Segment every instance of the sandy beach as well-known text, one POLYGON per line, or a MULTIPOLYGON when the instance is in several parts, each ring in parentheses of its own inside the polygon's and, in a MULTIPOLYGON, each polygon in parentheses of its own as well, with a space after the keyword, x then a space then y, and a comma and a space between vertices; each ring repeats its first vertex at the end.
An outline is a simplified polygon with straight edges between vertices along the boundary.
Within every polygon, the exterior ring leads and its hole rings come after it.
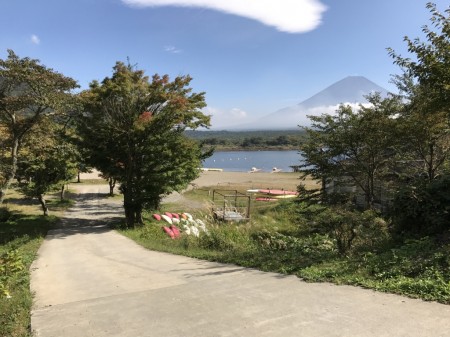
MULTIPOLYGON (((295 191, 301 182, 299 173, 289 172, 277 172, 279 173, 261 172, 250 173, 248 172, 202 171, 199 177, 191 183, 191 187, 196 188, 232 188, 261 189, 278 189, 291 190, 295 191)), ((85 173, 81 175, 81 179, 102 179, 95 170, 91 173, 85 173)), ((311 181, 304 181, 308 188, 315 186, 315 183, 311 181)))
MULTIPOLYGON (((301 182, 299 173, 292 172, 288 173, 278 172, 280 173, 260 172, 253 173, 243 172, 226 172, 206 171, 200 173, 200 177, 193 181, 192 183, 194 187, 225 187, 227 188, 242 187, 250 189, 282 189, 295 191, 301 182)), ((306 181, 307 186, 311 187, 315 185, 313 181, 306 181)))

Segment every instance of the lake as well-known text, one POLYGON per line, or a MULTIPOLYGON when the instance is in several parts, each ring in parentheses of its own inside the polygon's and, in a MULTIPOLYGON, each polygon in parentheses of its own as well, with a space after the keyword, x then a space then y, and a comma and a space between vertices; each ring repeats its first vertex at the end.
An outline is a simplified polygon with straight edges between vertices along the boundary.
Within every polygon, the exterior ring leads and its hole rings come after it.
POLYGON ((203 168, 219 168, 225 171, 245 172, 249 171, 254 167, 266 172, 271 172, 274 167, 282 170, 282 172, 292 172, 293 170, 289 166, 301 164, 301 157, 298 151, 225 151, 221 152, 216 152, 209 158, 204 161, 203 168))

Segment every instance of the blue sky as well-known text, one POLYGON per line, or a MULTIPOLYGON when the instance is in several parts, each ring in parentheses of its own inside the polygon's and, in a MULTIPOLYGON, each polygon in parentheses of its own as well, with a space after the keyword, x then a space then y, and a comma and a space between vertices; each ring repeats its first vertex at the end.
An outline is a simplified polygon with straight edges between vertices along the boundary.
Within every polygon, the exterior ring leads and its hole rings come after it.
MULTIPOLYGON (((115 62, 128 60, 149 75, 156 73, 173 76, 190 74, 194 79, 191 84, 195 92, 205 91, 208 108, 204 111, 213 115, 213 128, 220 128, 235 124, 246 123, 255 118, 298 103, 348 75, 364 76, 389 90, 395 89, 390 83, 390 75, 401 72, 385 51, 390 46, 403 55, 408 55, 403 36, 421 37, 421 26, 429 24, 430 13, 425 7, 426 1, 412 0, 379 0, 375 1, 355 0, 80 0, 0 0, 0 58, 6 58, 6 49, 12 49, 21 57, 37 58, 45 65, 77 80, 84 90, 93 79, 101 80, 110 75, 115 62)), ((434 1, 442 12, 450 5, 447 1, 434 1)))

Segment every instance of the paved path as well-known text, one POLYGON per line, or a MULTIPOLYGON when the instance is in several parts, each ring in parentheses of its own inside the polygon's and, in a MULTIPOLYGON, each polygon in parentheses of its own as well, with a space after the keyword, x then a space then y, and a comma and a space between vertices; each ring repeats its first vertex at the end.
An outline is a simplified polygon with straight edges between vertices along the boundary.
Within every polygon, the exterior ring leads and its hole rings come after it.
POLYGON ((35 307, 32 313, 32 327, 38 336, 45 337, 160 336, 164 337, 217 336, 304 336, 408 336, 450 336, 450 306, 410 299, 394 295, 378 293, 353 287, 305 283, 293 276, 286 276, 166 254, 146 250, 98 222, 96 218, 113 218, 121 213, 121 203, 111 204, 94 193, 85 195, 67 215, 63 228, 50 232, 40 250, 38 258, 32 266, 31 288, 35 293, 35 307))

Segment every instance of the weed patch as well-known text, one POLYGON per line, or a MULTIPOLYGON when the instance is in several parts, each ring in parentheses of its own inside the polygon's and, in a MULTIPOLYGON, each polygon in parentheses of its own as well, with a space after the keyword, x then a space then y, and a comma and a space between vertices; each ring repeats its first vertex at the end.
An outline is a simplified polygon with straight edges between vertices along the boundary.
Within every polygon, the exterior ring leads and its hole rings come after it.
MULTIPOLYGON (((315 282, 329 282, 352 285, 450 304, 450 244, 429 237, 401 242, 394 241, 389 236, 387 224, 384 220, 370 213, 365 213, 360 216, 353 214, 351 219, 356 225, 349 229, 355 234, 352 244, 342 249, 342 236, 336 235, 347 230, 345 213, 339 214, 339 227, 333 227, 329 234, 321 225, 335 219, 322 214, 318 222, 313 218, 299 219, 297 210, 300 206, 288 200, 274 204, 254 205, 250 222, 237 224, 227 223, 216 224, 204 209, 196 214, 207 223, 208 233, 196 237, 184 234, 177 240, 170 239, 162 230, 163 223, 155 221, 147 214, 145 225, 139 228, 121 231, 122 233, 150 249, 259 269, 265 271, 296 275, 306 281, 315 282), (341 239, 341 246, 337 243, 341 239)), ((193 196, 196 202, 209 197, 204 191, 195 191, 185 195, 186 199, 193 196)), ((177 204, 170 204, 171 209, 177 209, 177 204)))
POLYGON ((30 336, 30 312, 32 304, 32 297, 29 284, 30 280, 29 269, 48 230, 54 228, 57 218, 51 216, 47 217, 30 215, 26 215, 18 213, 11 213, 7 221, 2 222, 0 226, 0 336, 19 337, 30 336))

